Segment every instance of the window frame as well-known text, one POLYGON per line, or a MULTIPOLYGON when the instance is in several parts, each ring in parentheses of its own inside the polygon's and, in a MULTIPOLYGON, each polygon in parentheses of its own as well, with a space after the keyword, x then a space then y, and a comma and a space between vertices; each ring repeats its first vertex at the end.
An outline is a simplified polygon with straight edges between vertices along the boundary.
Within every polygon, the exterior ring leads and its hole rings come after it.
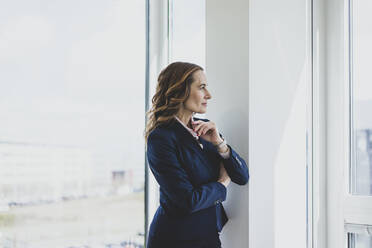
MULTIPOLYGON (((160 0, 150 1, 151 0, 146 0, 146 13, 147 17, 146 26, 146 74, 145 114, 150 109, 151 97, 154 95, 157 82, 157 77, 161 70, 169 63, 170 57, 170 42, 171 38, 170 29, 171 15, 170 17, 171 5, 171 0, 164 1, 160 0)), ((151 172, 150 172, 145 149, 145 210, 145 248, 147 243, 149 227, 152 219, 159 205, 159 187, 154 177, 151 172)), ((145 117, 145 127, 147 124, 147 117, 145 117)))
POLYGON ((353 195, 350 193, 351 185, 351 172, 353 163, 351 154, 352 155, 354 143, 353 130, 353 89, 354 85, 353 76, 353 66, 352 62, 353 56, 353 52, 352 48, 353 42, 352 38, 353 33, 352 24, 352 11, 353 9, 352 4, 354 0, 348 0, 347 3, 348 10, 347 11, 347 31, 348 51, 346 52, 348 60, 346 62, 348 67, 349 72, 348 77, 348 100, 349 112, 348 121, 349 141, 348 145, 349 157, 347 168, 345 168, 346 191, 345 202, 345 213, 344 217, 346 223, 355 224, 361 224, 372 225, 372 196, 365 196, 353 195))
POLYGON ((349 193, 350 184, 352 141, 352 95, 353 91, 352 78, 352 33, 351 22, 352 0, 336 1, 338 0, 327 0, 326 3, 324 22, 324 29, 334 31, 332 32, 326 32, 324 46, 329 48, 325 52, 325 58, 326 74, 325 72, 326 84, 325 95, 327 100, 324 107, 327 113, 326 124, 326 144, 327 154, 326 158, 327 164, 326 188, 327 202, 326 206, 327 238, 323 241, 326 247, 332 248, 347 247, 348 225, 372 225, 372 196, 357 196, 349 193))

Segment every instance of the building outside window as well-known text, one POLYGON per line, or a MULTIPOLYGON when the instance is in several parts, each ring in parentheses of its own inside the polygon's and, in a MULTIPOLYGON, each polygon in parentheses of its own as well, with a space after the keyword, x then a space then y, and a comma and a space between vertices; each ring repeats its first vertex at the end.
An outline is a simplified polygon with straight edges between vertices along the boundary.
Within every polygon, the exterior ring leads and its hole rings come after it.
POLYGON ((144 114, 145 110, 146 10, 145 1, 84 1, 31 1, 17 0, 3 3, 0 9, 0 208, 0 247, 8 248, 125 247, 144 247, 144 146, 143 131, 145 124, 144 114))

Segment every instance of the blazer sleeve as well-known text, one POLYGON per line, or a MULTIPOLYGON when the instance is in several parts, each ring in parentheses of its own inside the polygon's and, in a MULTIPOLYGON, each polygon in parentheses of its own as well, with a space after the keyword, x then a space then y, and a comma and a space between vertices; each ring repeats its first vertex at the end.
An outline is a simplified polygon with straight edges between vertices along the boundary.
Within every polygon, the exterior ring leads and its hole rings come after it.
MULTIPOLYGON (((246 163, 233 148, 229 145, 227 145, 230 149, 230 153, 228 157, 227 158, 223 158, 214 146, 213 146, 212 150, 216 155, 218 159, 222 160, 223 163, 228 174, 233 182, 239 185, 244 185, 248 183, 249 177, 249 172, 248 167, 246 163)), ((208 119, 195 118, 195 119, 200 120, 207 122, 210 120, 208 119)), ((220 137, 222 137, 222 133, 219 133, 220 137)))
POLYGON ((218 202, 223 202, 226 198, 226 187, 222 184, 218 182, 213 182, 194 187, 190 181, 186 172, 182 167, 177 156, 177 152, 175 144, 169 136, 159 133, 152 132, 148 137, 147 148, 147 156, 149 165, 152 172, 161 189, 169 200, 183 212, 191 213, 203 209, 213 206, 218 202))
MULTIPOLYGON (((228 158, 223 158, 217 150, 218 149, 214 148, 214 152, 215 152, 217 157, 222 161, 228 174, 233 182, 239 185, 244 185, 248 183, 249 177, 249 170, 247 165, 244 159, 240 157, 238 153, 229 145, 227 144, 229 148, 230 152, 228 158)), ((220 136, 222 137, 221 133, 220 136)))

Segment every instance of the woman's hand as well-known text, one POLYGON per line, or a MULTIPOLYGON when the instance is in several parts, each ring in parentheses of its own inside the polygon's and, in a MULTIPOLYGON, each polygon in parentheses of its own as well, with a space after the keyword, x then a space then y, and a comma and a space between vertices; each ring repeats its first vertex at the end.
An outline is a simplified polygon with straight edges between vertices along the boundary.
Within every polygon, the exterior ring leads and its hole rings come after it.
POLYGON ((192 122, 193 130, 197 133, 199 137, 201 137, 207 141, 211 142, 214 145, 216 145, 222 142, 223 141, 219 134, 217 127, 215 123, 211 121, 206 122, 199 120, 197 121, 192 122))
POLYGON ((231 181, 231 180, 222 162, 220 162, 220 172, 218 182, 222 183, 225 187, 227 187, 231 181))

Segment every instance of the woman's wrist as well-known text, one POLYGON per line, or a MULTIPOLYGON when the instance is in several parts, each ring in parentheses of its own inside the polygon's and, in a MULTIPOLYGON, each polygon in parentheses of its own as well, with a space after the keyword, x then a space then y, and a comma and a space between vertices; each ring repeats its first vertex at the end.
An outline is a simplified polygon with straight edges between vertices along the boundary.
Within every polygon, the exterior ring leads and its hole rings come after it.
POLYGON ((229 146, 228 148, 227 144, 223 144, 225 145, 218 147, 218 152, 221 153, 227 153, 225 152, 229 151, 229 146))
POLYGON ((220 137, 219 138, 217 141, 211 143, 215 146, 218 146, 220 144, 225 140, 220 137))
POLYGON ((228 186, 226 181, 220 180, 216 181, 220 183, 224 186, 225 186, 226 189, 227 187, 228 186))
POLYGON ((214 142, 213 144, 216 148, 219 153, 225 153, 229 151, 229 149, 227 145, 226 140, 222 137, 220 136, 217 142, 214 142))

